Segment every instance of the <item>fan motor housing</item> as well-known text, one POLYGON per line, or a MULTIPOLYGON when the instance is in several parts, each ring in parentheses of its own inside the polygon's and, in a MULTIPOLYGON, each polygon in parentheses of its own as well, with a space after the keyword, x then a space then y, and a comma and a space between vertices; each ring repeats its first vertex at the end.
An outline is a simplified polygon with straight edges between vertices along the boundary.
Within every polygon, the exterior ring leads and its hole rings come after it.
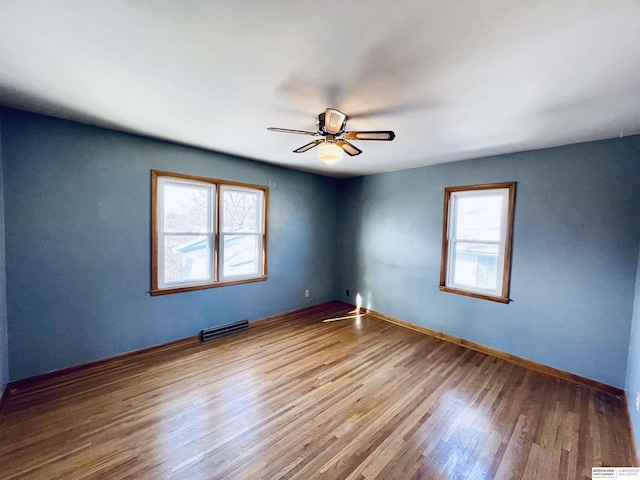
POLYGON ((319 132, 337 135, 343 132, 346 125, 347 117, 345 114, 337 110, 331 109, 327 109, 326 112, 321 113, 318 115, 316 124, 319 132))

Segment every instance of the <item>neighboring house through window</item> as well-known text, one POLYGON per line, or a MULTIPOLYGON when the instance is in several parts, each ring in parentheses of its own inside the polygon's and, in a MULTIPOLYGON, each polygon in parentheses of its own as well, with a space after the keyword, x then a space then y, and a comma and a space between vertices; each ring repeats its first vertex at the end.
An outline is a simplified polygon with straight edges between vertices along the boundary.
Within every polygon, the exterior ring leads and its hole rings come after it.
POLYGON ((516 182, 503 183, 452 187, 445 188, 445 198, 440 283, 440 290, 506 303, 509 301, 509 281, 511 265, 512 235, 516 182))
POLYGON ((267 187, 168 172, 152 171, 152 283, 151 294, 156 295, 264 280, 267 278, 266 265, 266 231, 268 191, 267 187))

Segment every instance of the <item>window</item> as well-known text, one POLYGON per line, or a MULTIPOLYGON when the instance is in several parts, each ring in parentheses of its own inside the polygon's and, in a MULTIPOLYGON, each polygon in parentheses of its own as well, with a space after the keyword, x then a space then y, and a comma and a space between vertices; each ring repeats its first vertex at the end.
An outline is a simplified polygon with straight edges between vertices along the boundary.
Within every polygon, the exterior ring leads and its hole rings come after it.
POLYGON ((506 303, 509 301, 509 284, 515 191, 515 182, 445 188, 444 221, 440 281, 440 290, 506 303))
POLYGON ((152 170, 152 295, 158 295, 256 281, 266 280, 266 219, 268 191, 266 187, 152 170))
POLYGON ((242 277, 255 277, 260 275, 262 260, 263 214, 262 210, 263 198, 262 190, 223 185, 220 187, 222 200, 221 243, 221 262, 222 266, 220 274, 222 279, 232 279, 242 277))

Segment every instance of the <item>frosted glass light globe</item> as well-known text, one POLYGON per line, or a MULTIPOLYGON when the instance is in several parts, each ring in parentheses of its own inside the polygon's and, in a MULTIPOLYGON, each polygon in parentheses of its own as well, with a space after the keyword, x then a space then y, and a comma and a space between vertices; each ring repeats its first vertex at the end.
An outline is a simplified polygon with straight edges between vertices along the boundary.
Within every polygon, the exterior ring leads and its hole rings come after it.
POLYGON ((342 158, 344 152, 341 147, 333 143, 325 143, 319 146, 317 151, 318 159, 327 164, 332 164, 338 161, 342 158))

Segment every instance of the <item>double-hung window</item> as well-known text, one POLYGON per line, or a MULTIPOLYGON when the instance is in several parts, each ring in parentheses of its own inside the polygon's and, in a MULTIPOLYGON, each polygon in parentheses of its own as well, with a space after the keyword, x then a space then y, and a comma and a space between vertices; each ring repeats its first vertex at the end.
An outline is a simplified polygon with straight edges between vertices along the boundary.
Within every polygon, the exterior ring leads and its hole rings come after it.
POLYGON ((509 280, 511 263, 512 237, 515 194, 515 182, 504 183, 445 188, 445 200, 440 285, 440 290, 506 303, 509 301, 509 280))
POLYGON ((151 294, 156 295, 257 281, 266 280, 266 231, 268 187, 167 172, 152 171, 152 282, 151 294))

